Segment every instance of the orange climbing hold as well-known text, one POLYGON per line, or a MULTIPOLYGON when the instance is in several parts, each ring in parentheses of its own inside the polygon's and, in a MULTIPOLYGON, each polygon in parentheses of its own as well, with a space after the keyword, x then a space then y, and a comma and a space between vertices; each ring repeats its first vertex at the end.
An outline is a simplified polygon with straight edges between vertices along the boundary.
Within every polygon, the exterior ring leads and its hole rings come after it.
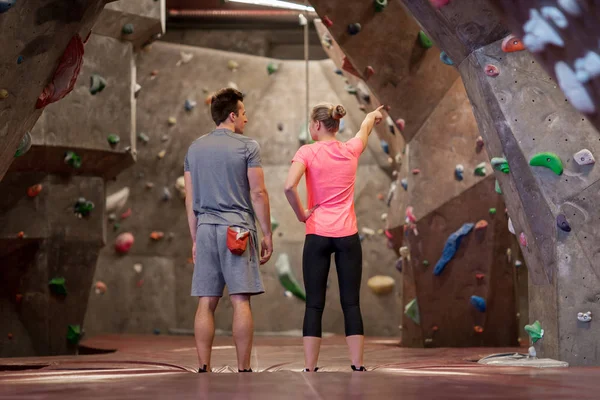
POLYGON ((502 43, 502 50, 507 53, 520 51, 525 50, 525 46, 522 41, 522 40, 513 35, 510 35, 504 39, 502 43))
POLYGON ((153 231, 150 236, 153 240, 159 240, 163 238, 164 236, 164 232, 158 231, 153 231))
POLYGON ((27 190, 27 195, 31 198, 33 198, 37 196, 42 190, 42 185, 40 184, 35 184, 37 185, 30 186, 27 190))
POLYGON ((25 233, 22 231, 20 231, 17 235, 17 237, 21 239, 25 237, 25 233))
POLYGON ((377 196, 378 200, 382 201, 383 199, 384 201, 384 195, 383 193, 379 193, 377 196))
POLYGON ((327 16, 324 16, 321 20, 323 24, 327 27, 331 27, 333 24, 332 20, 327 16))
POLYGON ((478 325, 474 327, 474 331, 477 333, 482 333, 484 329, 480 326, 478 325))
POLYGON ((480 230, 484 229, 488 226, 488 222, 485 220, 481 220, 477 222, 475 226, 475 230, 480 230))
POLYGON ((345 57, 343 58, 342 69, 357 77, 362 78, 358 71, 355 68, 348 59, 349 58, 345 57))

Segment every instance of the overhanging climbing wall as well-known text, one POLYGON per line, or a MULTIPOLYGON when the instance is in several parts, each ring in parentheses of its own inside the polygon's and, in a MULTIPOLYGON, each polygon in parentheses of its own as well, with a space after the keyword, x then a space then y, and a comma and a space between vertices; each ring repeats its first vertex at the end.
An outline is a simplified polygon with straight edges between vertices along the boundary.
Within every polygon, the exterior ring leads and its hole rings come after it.
POLYGON ((599 334, 592 316, 598 312, 598 226, 600 218, 597 211, 599 174, 590 157, 600 149, 598 134, 591 124, 597 124, 595 81, 598 69, 597 38, 585 27, 597 25, 597 7, 588 1, 528 2, 495 2, 504 9, 516 34, 523 35, 523 40, 512 38, 502 45, 506 32, 488 1, 453 1, 438 10, 426 1, 412 2, 404 1, 406 5, 438 44, 458 63, 480 129, 491 157, 505 157, 511 171, 507 173, 496 171, 514 228, 529 269, 530 322, 539 321, 544 333, 530 326, 538 356, 556 358, 574 365, 598 365, 600 360, 594 350, 599 334), (537 58, 527 51, 518 51, 521 43, 527 45, 537 58), (553 74, 548 77, 539 61, 553 74), (470 24, 469 35, 464 35, 464 27, 470 24), (591 118, 579 114, 576 108, 589 114, 591 118))
POLYGON ((506 230, 503 200, 494 190, 494 180, 487 155, 481 143, 469 101, 455 68, 440 61, 440 54, 399 2, 389 2, 383 10, 377 11, 374 2, 343 2, 311 1, 322 20, 329 25, 329 33, 342 49, 348 61, 365 81, 377 99, 390 107, 389 113, 395 121, 402 117, 406 123, 401 135, 407 144, 399 166, 396 184, 396 198, 406 198, 406 206, 392 203, 389 215, 402 215, 397 225, 388 227, 394 244, 401 257, 397 265, 403 269, 403 302, 407 308, 403 321, 403 344, 407 346, 447 346, 512 345, 517 343, 517 331, 513 258, 506 253, 516 243, 506 230), (474 223, 488 224, 469 234, 442 274, 438 276, 433 274, 435 263, 441 258, 445 240, 465 223, 474 223), (487 312, 480 312, 471 302, 471 296, 480 296, 487 301, 487 312))

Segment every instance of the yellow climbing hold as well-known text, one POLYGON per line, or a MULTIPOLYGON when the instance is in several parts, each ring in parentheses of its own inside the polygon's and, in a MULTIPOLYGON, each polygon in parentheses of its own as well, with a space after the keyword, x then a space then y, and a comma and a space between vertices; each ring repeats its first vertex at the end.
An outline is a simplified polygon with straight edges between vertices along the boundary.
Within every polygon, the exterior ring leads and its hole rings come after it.
POLYGON ((367 283, 370 289, 376 294, 381 295, 390 293, 393 289, 395 284, 395 280, 388 276, 377 275, 370 278, 367 283))
POLYGON ((5 99, 9 96, 9 92, 5 89, 0 89, 0 99, 5 99))
POLYGON ((543 152, 534 155, 530 160, 529 163, 532 166, 539 166, 548 168, 558 175, 561 175, 563 171, 563 165, 561 159, 556 154, 549 152, 543 152))

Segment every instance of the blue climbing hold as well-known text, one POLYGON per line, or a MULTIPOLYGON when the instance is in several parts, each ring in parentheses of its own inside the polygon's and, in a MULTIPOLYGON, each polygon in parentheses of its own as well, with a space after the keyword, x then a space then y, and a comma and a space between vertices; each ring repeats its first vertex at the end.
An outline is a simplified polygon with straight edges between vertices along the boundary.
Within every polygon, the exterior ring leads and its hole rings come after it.
POLYGON ((401 185, 404 189, 406 191, 408 187, 408 183, 407 178, 403 178, 401 181, 401 185))
POLYGON ((486 303, 485 299, 479 296, 472 295, 470 299, 471 304, 479 311, 481 312, 485 312, 486 310, 486 303))
POLYGON ((440 59, 444 64, 449 65, 454 65, 453 61, 450 58, 443 50, 440 54, 440 59))
POLYGON ((17 59, 17 64, 21 64, 24 60, 23 56, 21 55, 19 55, 17 59))
POLYGON ((383 150, 386 154, 389 154, 389 147, 388 143, 384 140, 381 140, 380 143, 383 150))
POLYGON ((161 333, 160 329, 157 328, 153 330, 153 333, 156 335, 160 335, 161 333))
POLYGON ((16 0, 0 0, 0 14, 8 11, 16 2, 16 0))
POLYGON ((343 76, 343 73, 341 69, 337 69, 336 68, 335 73, 341 76, 343 76))
POLYGON ((197 102, 193 100, 186 99, 185 102, 184 106, 186 111, 190 111, 194 109, 197 104, 197 102))
POLYGON ((439 276, 442 272, 447 264, 453 257, 457 251, 463 237, 465 236, 473 229, 474 225, 473 223, 465 223, 462 227, 455 232, 449 236, 444 247, 443 252, 441 257, 438 261, 433 271, 434 275, 439 276))

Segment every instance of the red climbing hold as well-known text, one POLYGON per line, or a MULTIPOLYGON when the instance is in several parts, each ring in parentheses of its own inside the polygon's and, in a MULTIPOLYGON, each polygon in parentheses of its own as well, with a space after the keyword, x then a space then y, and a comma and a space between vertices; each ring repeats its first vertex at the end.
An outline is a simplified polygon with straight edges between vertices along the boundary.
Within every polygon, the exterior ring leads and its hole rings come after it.
POLYGON ((378 200, 383 201, 384 199, 385 198, 383 193, 379 193, 377 196, 378 200))
POLYGON ((20 231, 17 235, 17 237, 21 239, 25 237, 25 233, 22 231, 20 231))
POLYGON ((451 1, 449 0, 430 0, 430 3, 436 8, 440 8, 446 5, 451 1))
POLYGON ((37 196, 42 190, 42 185, 40 184, 30 186, 27 190, 27 195, 31 198, 33 198, 37 196))
POLYGON ((439 329, 439 327, 437 326, 433 326, 432 329, 433 332, 437 332, 439 329))
POLYGON ((384 232, 386 237, 391 240, 393 239, 393 237, 392 233, 388 230, 386 229, 384 232))
POLYGON ((525 50, 525 46, 522 41, 522 40, 513 35, 510 35, 504 39, 502 43, 502 50, 507 53, 520 51, 525 50))
POLYGON ((332 20, 327 16, 324 16, 321 20, 323 24, 327 27, 331 27, 333 24, 332 20))
POLYGON ((22 302, 23 296, 22 294, 16 294, 15 296, 15 300, 17 304, 20 304, 22 302))
POLYGON ((365 80, 367 80, 372 76, 375 74, 375 70, 371 66, 367 66, 365 69, 365 80))
POLYGON ((524 233, 525 232, 521 232, 519 236, 519 241, 522 246, 527 247, 528 244, 526 236, 524 233))
POLYGON ((484 329, 482 328, 484 327, 479 326, 475 326, 474 329, 475 332, 478 333, 482 333, 484 329))
POLYGON ((36 102, 36 108, 39 109, 44 107, 63 98, 73 90, 83 63, 84 46, 80 36, 76 33, 69 43, 60 60, 51 82, 46 86, 36 102))
POLYGON ((131 233, 127 232, 123 232, 125 233, 122 233, 118 236, 117 237, 115 241, 115 249, 118 253, 122 253, 123 254, 128 252, 132 246, 134 242, 134 237, 131 233))
POLYGON ((143 278, 142 280, 141 278, 136 284, 137 287, 139 288, 143 286, 144 282, 143 278))
POLYGON ((485 275, 481 273, 477 273, 475 276, 478 281, 480 281, 484 279, 485 275))
POLYGON ((13 334, 12 333, 8 333, 7 337, 8 337, 9 340, 12 340, 13 338, 13 334))
POLYGON ((487 64, 485 68, 485 73, 486 75, 491 77, 495 77, 499 75, 499 69, 495 66, 491 64, 487 64))
POLYGON ((355 68, 350 62, 347 57, 344 57, 343 60, 342 69, 357 77, 362 78, 361 76, 355 68))
POLYGON ((412 172, 413 175, 416 175, 420 173, 420 169, 413 169, 412 172))
POLYGON ((124 212, 120 215, 121 220, 128 218, 130 215, 131 217, 132 212, 131 208, 129 208, 124 212))

